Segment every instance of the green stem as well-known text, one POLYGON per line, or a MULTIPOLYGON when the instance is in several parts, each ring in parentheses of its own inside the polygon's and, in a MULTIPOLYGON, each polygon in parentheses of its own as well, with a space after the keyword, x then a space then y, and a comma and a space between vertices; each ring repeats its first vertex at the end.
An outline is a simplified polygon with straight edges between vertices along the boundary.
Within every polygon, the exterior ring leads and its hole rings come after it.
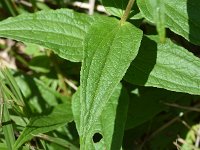
POLYGON ((130 13, 132 7, 135 1, 136 0, 129 0, 128 4, 124 13, 123 16, 122 16, 120 21, 122 25, 125 21, 126 21, 130 13))

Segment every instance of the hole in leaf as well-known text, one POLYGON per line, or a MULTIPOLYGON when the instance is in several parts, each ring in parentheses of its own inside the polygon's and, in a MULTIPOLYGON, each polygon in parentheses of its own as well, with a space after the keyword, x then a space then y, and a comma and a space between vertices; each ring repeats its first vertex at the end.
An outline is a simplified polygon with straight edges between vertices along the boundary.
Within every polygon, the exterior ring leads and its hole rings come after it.
POLYGON ((96 143, 100 142, 100 140, 104 137, 99 133, 95 133, 93 136, 93 142, 96 143))

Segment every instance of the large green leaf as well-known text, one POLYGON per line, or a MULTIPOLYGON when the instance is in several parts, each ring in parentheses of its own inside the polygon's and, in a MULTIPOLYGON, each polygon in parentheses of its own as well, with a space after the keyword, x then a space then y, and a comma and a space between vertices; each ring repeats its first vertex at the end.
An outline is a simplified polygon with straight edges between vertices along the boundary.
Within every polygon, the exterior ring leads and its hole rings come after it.
MULTIPOLYGON (((165 11, 165 23, 166 27, 170 28, 172 31, 182 36, 195 44, 200 44, 200 35, 199 37, 200 31, 200 21, 199 16, 200 14, 199 9, 200 5, 199 0, 163 0, 162 3, 164 3, 165 11)), ((154 12, 157 8, 153 5, 153 1, 156 1, 154 0, 138 0, 137 3, 139 8, 141 12, 145 17, 145 18, 151 22, 156 23, 157 20, 154 19, 154 12)))
POLYGON ((81 61, 83 54, 83 40, 87 31, 89 27, 95 20, 99 18, 98 16, 91 16, 74 12, 71 10, 63 9, 58 10, 53 10, 43 11, 33 14, 29 14, 21 15, 15 18, 10 18, 1 22, 0 23, 0 36, 2 37, 11 38, 17 40, 41 45, 47 48, 51 49, 61 57, 68 59, 72 61, 81 61))
POLYGON ((175 44, 168 39, 167 39, 165 44, 158 43, 158 37, 154 36, 150 36, 148 37, 144 37, 138 54, 136 58, 132 63, 125 76, 125 80, 131 83, 139 85, 151 86, 155 87, 164 88, 173 91, 182 92, 200 95, 200 59, 196 57, 185 49, 175 44))
POLYGON ((187 94, 180 93, 169 91, 163 89, 153 88, 141 87, 139 88, 138 89, 138 93, 136 96, 135 94, 131 96, 130 102, 129 104, 129 108, 126 125, 126 129, 134 128, 153 118, 156 115, 162 111, 165 111, 167 108, 165 104, 163 103, 168 102, 176 102, 174 101, 181 99, 182 101, 184 96, 184 98, 188 97, 186 96, 187 94))
POLYGON ((65 103, 67 104, 61 104, 56 106, 50 114, 46 116, 43 116, 31 118, 30 122, 29 123, 25 128, 15 143, 13 147, 13 149, 17 149, 16 150, 24 143, 30 140, 36 135, 40 133, 43 133, 51 131, 56 129, 59 127, 64 125, 73 120, 73 117, 71 109, 71 104, 69 103, 65 103))
POLYGON ((142 32, 131 24, 126 22, 127 23, 122 24, 117 20, 109 18, 105 18, 105 19, 98 22, 91 27, 85 39, 84 44, 84 58, 81 71, 81 92, 80 97, 81 109, 80 132, 79 132, 81 140, 81 149, 87 149, 90 147, 87 147, 91 140, 91 138, 96 131, 91 130, 91 128, 94 124, 95 120, 99 117, 103 109, 106 105, 111 95, 115 88, 123 77, 132 60, 136 57, 140 44, 142 36, 142 32))
MULTIPOLYGON (((120 149, 122 142, 124 131, 124 129, 128 107, 128 96, 126 92, 122 87, 120 84, 115 90, 112 95, 107 104, 103 109, 103 110, 100 116, 95 120, 94 124, 91 128, 92 132, 93 130, 93 135, 97 134, 97 133, 101 134, 103 138, 98 142, 96 143, 92 141, 92 136, 90 141, 88 144, 89 149, 97 149, 95 150, 104 149, 115 150, 120 149)), ((75 94, 73 97, 72 106, 73 113, 75 122, 76 122, 76 126, 79 132, 80 132, 80 115, 81 111, 80 106, 81 108, 80 99, 80 88, 75 94)))

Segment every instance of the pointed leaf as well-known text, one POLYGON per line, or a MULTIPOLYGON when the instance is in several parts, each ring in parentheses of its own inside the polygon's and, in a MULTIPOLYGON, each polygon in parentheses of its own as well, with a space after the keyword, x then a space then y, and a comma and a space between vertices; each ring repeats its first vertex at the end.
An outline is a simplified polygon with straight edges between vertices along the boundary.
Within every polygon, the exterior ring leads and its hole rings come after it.
POLYGON ((35 117, 31 119, 29 123, 25 128, 15 143, 13 149, 15 150, 19 149, 21 145, 30 140, 36 135, 40 133, 43 133, 51 131, 56 129, 59 127, 64 125, 73 120, 73 117, 70 104, 59 104, 61 105, 57 105, 53 110, 52 113, 47 116, 35 117))
POLYGON ((136 58, 132 63, 125 76, 125 80, 131 83, 139 85, 151 86, 156 87, 167 89, 172 91, 181 92, 199 95, 200 87, 200 59, 196 57, 185 49, 173 43, 168 39, 166 39, 166 43, 162 44, 157 41, 159 41, 157 36, 149 36, 143 38, 141 46, 138 54, 136 58))
POLYGON ((89 31, 85 39, 84 44, 84 58, 81 71, 81 101, 80 99, 81 107, 80 133, 81 143, 81 149, 88 149, 87 145, 96 131, 92 131, 91 128, 94 124, 95 120, 99 117, 103 109, 106 105, 111 95, 115 88, 123 77, 132 60, 136 57, 139 47, 142 36, 142 32, 131 24, 127 22, 121 25, 119 21, 114 19, 109 18, 105 18, 92 26, 89 31))
MULTIPOLYGON (((199 16, 200 14, 199 9, 200 5, 199 0, 163 0, 162 3, 164 3, 165 11, 165 23, 166 27, 167 27, 174 32, 182 36, 193 43, 196 44, 200 45, 200 21, 199 16)), ((153 13, 156 8, 152 5, 152 0, 138 0, 137 3, 139 8, 141 12, 145 17, 148 20, 153 23, 156 23, 156 19, 155 21, 153 13)))
POLYGON ((15 18, 10 18, 1 22, 0 23, 0 36, 2 37, 11 38, 17 40, 36 44, 41 45, 47 48, 51 49, 61 57, 68 59, 72 61, 81 61, 83 53, 83 39, 89 27, 95 20, 94 18, 98 18, 100 17, 91 16, 74 12, 71 10, 63 9, 58 10, 53 10, 43 11, 33 14, 29 14, 21 15, 15 18))

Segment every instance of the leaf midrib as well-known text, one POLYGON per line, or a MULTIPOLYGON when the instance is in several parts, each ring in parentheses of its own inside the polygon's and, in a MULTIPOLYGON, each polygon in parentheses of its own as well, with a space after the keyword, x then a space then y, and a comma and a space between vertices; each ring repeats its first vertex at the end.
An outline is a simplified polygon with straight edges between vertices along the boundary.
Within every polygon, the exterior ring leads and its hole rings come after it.
MULTIPOLYGON (((93 113, 92 115, 89 115, 93 112, 89 111, 87 111, 89 112, 85 114, 87 114, 84 120, 87 120, 88 118, 88 129, 89 131, 92 126, 90 125, 94 117, 95 119, 96 117, 96 115, 93 115, 97 113, 93 113)), ((105 69, 105 65, 108 60, 107 58, 108 58, 110 51, 110 46, 109 49, 107 52, 108 55, 105 56, 107 56, 104 62, 103 69, 100 70, 102 70, 100 74, 100 77, 97 83, 97 85, 98 85, 101 80, 102 76, 103 73, 105 69)), ((106 41, 107 38, 110 37, 110 34, 113 34, 115 31, 120 29, 120 27, 117 27, 112 30, 114 31, 112 31, 105 36, 105 37, 98 46, 99 48, 103 42, 106 41)), ((96 94, 99 88, 99 87, 100 86, 96 86, 95 91, 93 97, 92 95, 93 99, 92 97, 93 101, 89 104, 91 104, 89 108, 91 108, 88 110, 93 110, 94 112, 93 107, 94 99, 96 99, 95 96, 96 98, 96 94)), ((114 36, 112 41, 114 41, 115 38, 117 34, 115 35, 114 36)), ((90 68, 91 66, 92 61, 93 63, 93 58, 90 64, 90 68)), ((94 56, 96 52, 96 50, 93 55, 94 56)), ((87 81, 86 83, 88 82, 88 78, 87 77, 87 81)), ((87 132, 86 130, 85 132, 87 132)))

